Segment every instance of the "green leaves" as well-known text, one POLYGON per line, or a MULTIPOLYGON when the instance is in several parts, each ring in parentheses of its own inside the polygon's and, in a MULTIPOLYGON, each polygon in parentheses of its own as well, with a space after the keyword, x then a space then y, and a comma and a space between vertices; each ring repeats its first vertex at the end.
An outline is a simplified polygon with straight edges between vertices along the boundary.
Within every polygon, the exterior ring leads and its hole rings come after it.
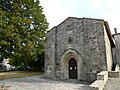
MULTIPOLYGON (((28 63, 32 61, 32 62, 37 60, 38 56, 39 55, 44 52, 44 47, 46 39, 45 38, 45 32, 48 27, 48 24, 45 16, 43 13, 43 9, 40 5, 39 0, 0 0, 0 53, 2 57, 6 57, 5 56, 12 58, 15 63, 15 60, 20 60, 20 64, 23 63, 24 63, 24 65, 28 65, 28 63)), ((14 64, 17 65, 19 64, 14 64)), ((24 66, 26 67, 28 66, 24 66)))

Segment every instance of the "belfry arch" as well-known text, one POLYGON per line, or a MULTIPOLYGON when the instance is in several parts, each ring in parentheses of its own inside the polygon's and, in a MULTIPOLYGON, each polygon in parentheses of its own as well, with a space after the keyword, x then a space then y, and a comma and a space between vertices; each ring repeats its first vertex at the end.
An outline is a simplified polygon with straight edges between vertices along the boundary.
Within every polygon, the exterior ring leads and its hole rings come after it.
POLYGON ((72 49, 65 51, 62 56, 61 59, 62 64, 63 76, 64 79, 69 79, 70 77, 69 73, 70 75, 69 71, 70 73, 69 69, 70 71, 69 67, 70 69, 69 64, 71 59, 74 59, 75 60, 77 64, 76 67, 73 67, 77 69, 77 78, 75 79, 79 79, 82 80, 83 78, 83 62, 81 57, 80 54, 77 54, 79 53, 74 50, 70 50, 72 49))

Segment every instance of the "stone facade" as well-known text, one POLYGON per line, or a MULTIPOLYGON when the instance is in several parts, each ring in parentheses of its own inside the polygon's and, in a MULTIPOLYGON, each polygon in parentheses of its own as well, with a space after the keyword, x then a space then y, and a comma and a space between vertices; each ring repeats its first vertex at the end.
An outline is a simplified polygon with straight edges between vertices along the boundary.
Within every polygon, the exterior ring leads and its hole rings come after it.
POLYGON ((112 36, 110 32, 108 24, 106 21, 100 19, 82 18, 78 18, 70 17, 63 21, 62 23, 55 27, 50 31, 47 34, 48 39, 46 43, 45 56, 45 75, 51 77, 63 79, 69 79, 70 77, 70 70, 72 69, 69 64, 70 60, 73 58, 77 62, 77 66, 75 67, 77 70, 77 79, 92 82, 90 81, 94 81, 97 77, 97 73, 101 72, 102 71, 107 70, 111 71, 112 69, 112 60, 111 49, 114 44, 112 38, 112 36))
POLYGON ((116 45, 114 49, 113 50, 113 54, 115 61, 115 63, 120 65, 120 33, 117 33, 113 35, 115 41, 115 45, 116 45))

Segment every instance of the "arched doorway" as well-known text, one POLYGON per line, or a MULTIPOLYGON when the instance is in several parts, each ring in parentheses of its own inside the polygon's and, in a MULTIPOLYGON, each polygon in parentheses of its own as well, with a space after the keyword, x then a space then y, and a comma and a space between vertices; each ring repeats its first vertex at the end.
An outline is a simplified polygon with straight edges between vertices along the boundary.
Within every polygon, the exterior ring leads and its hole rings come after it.
POLYGON ((73 58, 72 57, 69 61, 68 66, 69 64, 69 78, 72 79, 77 79, 77 61, 73 58))
POLYGON ((76 75, 77 79, 83 80, 84 79, 83 70, 83 61, 79 53, 74 50, 70 49, 68 49, 68 50, 64 52, 61 58, 62 65, 61 70, 63 74, 62 78, 65 79, 69 79, 70 78, 69 75, 70 75, 69 68, 69 62, 73 60, 71 59, 74 59, 73 62, 75 59, 76 65, 77 70, 76 68, 77 74, 76 75))

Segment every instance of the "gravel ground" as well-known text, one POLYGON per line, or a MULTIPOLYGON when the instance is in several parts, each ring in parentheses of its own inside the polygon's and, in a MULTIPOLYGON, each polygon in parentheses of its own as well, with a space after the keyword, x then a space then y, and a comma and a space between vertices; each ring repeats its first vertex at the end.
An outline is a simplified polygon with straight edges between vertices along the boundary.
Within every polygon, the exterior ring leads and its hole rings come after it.
POLYGON ((108 78, 107 82, 104 88, 104 90, 120 90, 120 78, 108 78))
POLYGON ((44 76, 31 76, 33 77, 18 78, 17 79, 3 80, 0 81, 0 90, 79 90, 77 89, 82 90, 87 90, 83 88, 85 87, 83 86, 88 86, 84 84, 79 84, 82 82, 75 80, 67 80, 63 81, 59 80, 55 79, 57 80, 46 79, 42 77, 44 76))

